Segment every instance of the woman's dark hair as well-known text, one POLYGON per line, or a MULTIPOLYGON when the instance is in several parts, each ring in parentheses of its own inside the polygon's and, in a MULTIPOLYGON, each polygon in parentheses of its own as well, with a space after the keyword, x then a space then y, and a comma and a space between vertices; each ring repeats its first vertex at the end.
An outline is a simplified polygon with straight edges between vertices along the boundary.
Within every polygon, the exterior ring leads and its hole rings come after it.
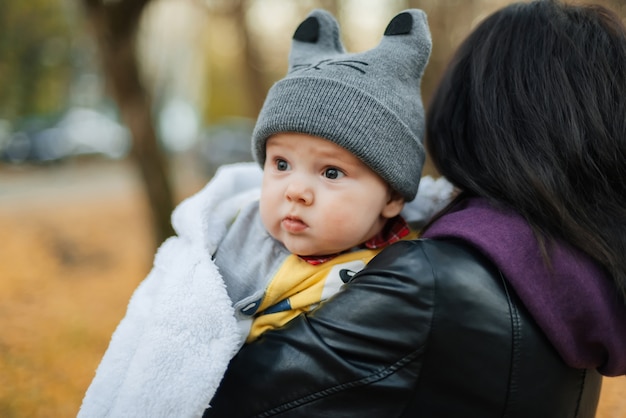
POLYGON ((497 205, 504 205, 520 213, 532 226, 543 248, 555 239, 563 239, 601 263, 611 275, 626 301, 626 29, 615 13, 599 6, 574 6, 551 0, 510 5, 490 16, 479 25, 458 49, 433 96, 427 115, 427 147, 436 169, 466 194, 485 197, 497 205))

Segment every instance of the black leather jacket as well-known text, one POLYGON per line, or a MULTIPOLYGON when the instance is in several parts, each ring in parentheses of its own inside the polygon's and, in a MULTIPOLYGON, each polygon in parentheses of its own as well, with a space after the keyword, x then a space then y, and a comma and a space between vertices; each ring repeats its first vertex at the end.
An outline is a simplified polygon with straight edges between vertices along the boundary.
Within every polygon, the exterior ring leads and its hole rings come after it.
POLYGON ((594 417, 602 379, 595 370, 578 370, 566 366, 523 307, 499 270, 479 253, 462 242, 419 240, 395 244, 384 251, 339 294, 310 314, 298 317, 281 330, 267 332, 260 340, 244 347, 232 361, 205 417, 424 417, 485 418, 496 417, 544 418, 594 417))

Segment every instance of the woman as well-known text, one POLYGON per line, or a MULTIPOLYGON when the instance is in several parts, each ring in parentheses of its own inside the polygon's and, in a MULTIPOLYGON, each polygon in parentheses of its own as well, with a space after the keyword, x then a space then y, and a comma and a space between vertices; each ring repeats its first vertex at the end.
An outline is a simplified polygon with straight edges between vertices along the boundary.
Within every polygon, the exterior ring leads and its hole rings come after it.
POLYGON ((389 417, 404 416, 439 417, 594 417, 602 376, 626 375, 626 184, 623 179, 626 157, 626 30, 614 13, 597 6, 570 6, 551 0, 509 5, 484 20, 459 48, 434 95, 428 114, 427 137, 430 155, 441 173, 460 189, 459 197, 426 228, 422 240, 394 244, 380 254, 339 293, 312 313, 298 317, 282 329, 266 333, 260 340, 243 348, 231 364, 205 416, 389 417))

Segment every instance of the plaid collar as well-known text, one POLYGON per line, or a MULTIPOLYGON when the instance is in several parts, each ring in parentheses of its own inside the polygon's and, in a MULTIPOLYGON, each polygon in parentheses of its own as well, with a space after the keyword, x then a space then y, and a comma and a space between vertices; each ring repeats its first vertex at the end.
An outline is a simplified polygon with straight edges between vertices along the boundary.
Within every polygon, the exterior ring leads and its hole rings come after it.
MULTIPOLYGON (((381 231, 381 232, 357 247, 358 248, 378 249, 399 241, 410 233, 410 229, 408 224, 402 216, 398 215, 396 217, 389 219, 381 231)), ((329 255, 299 256, 303 260, 312 265, 318 265, 329 261, 342 253, 337 253, 329 255)))

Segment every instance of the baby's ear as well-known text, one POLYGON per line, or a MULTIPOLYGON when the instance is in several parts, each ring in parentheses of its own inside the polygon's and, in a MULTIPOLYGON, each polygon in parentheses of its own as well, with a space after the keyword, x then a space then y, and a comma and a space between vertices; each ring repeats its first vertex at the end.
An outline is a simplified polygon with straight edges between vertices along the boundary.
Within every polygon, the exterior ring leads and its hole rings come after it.
POLYGON ((317 9, 312 11, 302 23, 298 27, 293 35, 291 51, 289 57, 289 65, 290 71, 296 66, 311 64, 315 64, 319 59, 331 57, 337 54, 344 54, 345 50, 340 38, 340 31, 338 23, 332 14, 322 9, 317 9))
POLYGON ((390 197, 381 214, 385 218, 389 219, 394 217, 400 214, 403 208, 405 203, 405 199, 398 192, 392 191, 390 197))

